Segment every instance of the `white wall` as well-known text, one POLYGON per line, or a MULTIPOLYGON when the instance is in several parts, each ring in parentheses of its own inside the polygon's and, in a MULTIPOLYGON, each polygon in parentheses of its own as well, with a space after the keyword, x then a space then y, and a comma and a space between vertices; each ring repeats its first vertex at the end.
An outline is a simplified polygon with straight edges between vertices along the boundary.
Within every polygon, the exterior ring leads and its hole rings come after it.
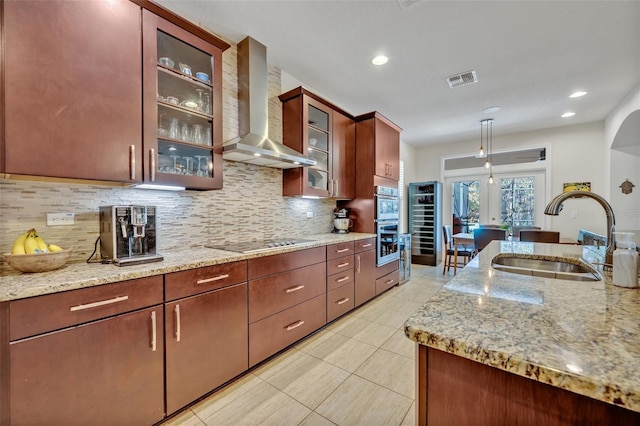
MULTIPOLYGON (((530 132, 493 137, 493 148, 494 152, 520 148, 547 146, 547 161, 550 168, 550 191, 545 196, 545 205, 554 196, 562 192, 563 182, 591 182, 593 192, 601 195, 608 193, 608 163, 603 159, 604 147, 604 122, 596 122, 581 125, 567 126, 530 132)), ((559 231, 562 237, 576 238, 580 228, 585 228, 597 233, 606 234, 606 217, 604 211, 593 199, 572 199, 565 202, 565 211, 558 216, 549 218, 546 228, 559 231), (578 218, 572 218, 570 212, 577 212, 578 218)), ((479 140, 467 140, 454 143, 442 144, 415 149, 414 170, 408 173, 416 181, 443 180, 441 170, 442 157, 454 155, 474 155, 479 147, 479 140)), ((443 223, 450 223, 450 188, 443 188, 443 223)), ((500 126, 496 121, 495 126, 500 126)))

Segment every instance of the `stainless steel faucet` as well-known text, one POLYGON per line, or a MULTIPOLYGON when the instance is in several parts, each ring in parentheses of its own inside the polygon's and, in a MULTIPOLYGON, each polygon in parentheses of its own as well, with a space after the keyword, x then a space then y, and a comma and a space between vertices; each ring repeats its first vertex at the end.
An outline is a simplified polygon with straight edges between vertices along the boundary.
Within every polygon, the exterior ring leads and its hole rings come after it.
POLYGON ((548 215, 558 215, 563 206, 563 202, 570 198, 578 198, 585 197, 594 199, 602 206, 605 211, 607 219, 607 243, 605 260, 605 264, 612 265, 612 258, 615 247, 615 243, 613 235, 615 228, 615 216, 611 205, 602 197, 594 193, 587 191, 572 191, 560 194, 553 199, 546 207, 544 213, 548 215))

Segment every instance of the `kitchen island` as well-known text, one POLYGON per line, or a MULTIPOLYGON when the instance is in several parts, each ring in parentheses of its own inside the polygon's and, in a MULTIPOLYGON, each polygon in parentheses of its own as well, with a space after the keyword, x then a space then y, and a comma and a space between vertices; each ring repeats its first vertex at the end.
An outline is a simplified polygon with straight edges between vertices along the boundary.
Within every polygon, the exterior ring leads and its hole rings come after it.
POLYGON ((545 257, 582 258, 589 262, 598 262, 598 257, 585 246, 497 241, 487 247, 405 323, 405 334, 417 343, 417 387, 416 400, 418 424, 640 424, 640 291, 612 286, 610 274, 600 281, 574 281, 519 275, 494 269, 491 265, 492 258, 499 253, 515 253, 545 257))

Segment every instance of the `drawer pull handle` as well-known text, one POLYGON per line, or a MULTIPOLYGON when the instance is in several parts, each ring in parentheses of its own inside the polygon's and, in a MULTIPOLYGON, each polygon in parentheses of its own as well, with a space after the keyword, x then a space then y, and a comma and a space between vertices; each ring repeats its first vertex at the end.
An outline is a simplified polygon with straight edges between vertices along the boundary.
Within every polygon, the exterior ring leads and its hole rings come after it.
POLYGON ((341 282, 348 280, 350 277, 348 276, 344 276, 346 277, 343 277, 337 280, 338 283, 341 282))
POLYGON ((345 262, 345 263, 338 264, 337 267, 340 268, 350 265, 350 263, 349 262, 345 262))
POLYGON ((387 284, 387 285, 392 283, 395 281, 392 279, 389 280, 384 283, 387 284))
POLYGON ((289 325, 285 327, 286 331, 290 331, 304 324, 306 322, 302 320, 298 320, 298 321, 289 325))
POLYGON ((204 279, 199 280, 198 279, 197 284, 202 284, 220 280, 224 279, 229 277, 229 274, 222 274, 220 275, 215 277, 204 279))
POLYGON ((347 297, 342 299, 341 299, 335 302, 339 305, 343 304, 349 301, 351 299, 347 297))
POLYGON ((336 250, 336 253, 341 253, 350 251, 349 250, 349 248, 346 248, 342 249, 336 250))
POLYGON ((372 244, 370 243, 366 244, 364 244, 360 247, 365 248, 372 246, 372 244))
POLYGON ((288 288, 284 290, 286 294, 287 293, 291 293, 300 290, 306 286, 302 285, 299 285, 297 286, 288 288))
POLYGON ((176 330, 175 334, 176 340, 178 342, 180 342, 181 336, 181 325, 180 308, 178 303, 175 307, 176 330))
POLYGON ((151 344, 152 351, 156 352, 157 346, 157 340, 156 319, 156 312, 152 310, 151 315, 151 325, 152 329, 151 344))
POLYGON ((105 300, 86 304, 82 304, 75 306, 70 307, 70 311, 72 312, 84 310, 102 306, 128 300, 128 296, 119 296, 112 299, 105 300))

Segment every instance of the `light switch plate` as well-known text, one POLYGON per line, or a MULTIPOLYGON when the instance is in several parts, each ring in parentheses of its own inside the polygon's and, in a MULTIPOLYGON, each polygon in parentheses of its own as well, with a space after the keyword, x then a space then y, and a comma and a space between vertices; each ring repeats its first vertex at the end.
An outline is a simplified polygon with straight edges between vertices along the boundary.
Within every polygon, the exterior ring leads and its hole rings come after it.
POLYGON ((313 218, 313 212, 311 211, 307 211, 306 213, 306 217, 309 218, 313 218))
POLYGON ((75 221, 75 213, 47 213, 47 226, 55 226, 74 225, 75 221))

